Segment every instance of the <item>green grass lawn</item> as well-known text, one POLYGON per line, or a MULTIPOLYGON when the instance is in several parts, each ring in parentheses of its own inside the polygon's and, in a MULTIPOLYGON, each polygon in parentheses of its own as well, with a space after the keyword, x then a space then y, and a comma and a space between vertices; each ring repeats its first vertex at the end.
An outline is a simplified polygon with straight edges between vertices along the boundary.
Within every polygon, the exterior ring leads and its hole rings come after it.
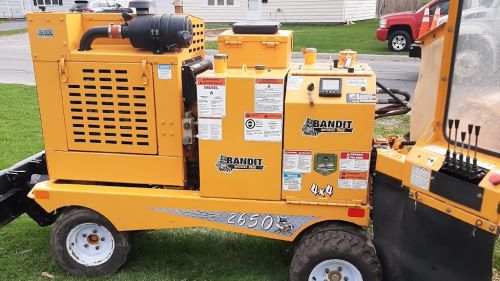
MULTIPOLYGON (((56 280, 163 280, 170 281, 193 280, 242 281, 287 280, 289 264, 291 260, 289 243, 239 234, 203 229, 190 229, 143 232, 136 235, 129 262, 118 274, 108 277, 89 279, 68 277, 54 261, 48 247, 50 227, 41 228, 27 216, 23 216, 0 230, 0 280, 50 280, 41 276, 41 272, 48 272, 56 276, 56 280)), ((28 86, 0 84, 0 170, 43 149, 38 109, 34 87, 28 86)), ((401 116, 377 121, 376 136, 383 136, 392 131, 402 135, 407 132, 409 116, 401 116)), ((495 248, 495 268, 500 269, 500 245, 495 248)))
POLYGON ((0 31, 0 37, 3 36, 13 35, 18 34, 25 33, 27 32, 27 28, 21 28, 23 29, 19 29, 4 31, 0 31))
MULTIPOLYGON (((352 25, 317 25, 287 24, 283 25, 281 29, 286 30, 294 30, 294 51, 301 51, 301 49, 308 47, 314 47, 318 49, 318 52, 325 53, 337 53, 341 50, 348 49, 352 49, 361 54, 395 54, 406 55, 406 53, 393 53, 388 50, 387 42, 378 41, 375 37, 375 33, 379 25, 378 19, 359 21, 352 25)), ((206 28, 230 28, 230 25, 218 25, 208 24, 206 28)), ((207 42, 207 49, 216 49, 216 42, 207 42)))

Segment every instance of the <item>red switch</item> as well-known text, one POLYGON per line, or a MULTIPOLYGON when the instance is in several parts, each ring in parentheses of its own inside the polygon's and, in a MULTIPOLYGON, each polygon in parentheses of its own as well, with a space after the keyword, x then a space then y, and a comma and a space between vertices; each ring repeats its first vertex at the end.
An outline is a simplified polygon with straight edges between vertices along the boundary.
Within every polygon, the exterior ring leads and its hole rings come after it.
POLYGON ((498 185, 500 182, 500 173, 495 173, 489 177, 489 181, 494 185, 498 185))

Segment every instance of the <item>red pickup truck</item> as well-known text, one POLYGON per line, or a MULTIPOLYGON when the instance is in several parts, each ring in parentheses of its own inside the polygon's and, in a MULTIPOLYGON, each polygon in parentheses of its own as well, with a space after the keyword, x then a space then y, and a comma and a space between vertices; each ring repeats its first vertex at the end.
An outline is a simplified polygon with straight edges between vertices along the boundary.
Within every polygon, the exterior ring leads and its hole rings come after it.
POLYGON ((380 26, 376 33, 377 39, 381 41, 388 41, 388 46, 391 51, 396 52, 408 51, 411 45, 418 37, 420 31, 420 27, 424 16, 425 9, 429 8, 431 17, 431 21, 437 7, 441 7, 441 15, 447 15, 449 7, 449 0, 434 0, 424 6, 416 12, 405 12, 385 15, 380 20, 380 26))

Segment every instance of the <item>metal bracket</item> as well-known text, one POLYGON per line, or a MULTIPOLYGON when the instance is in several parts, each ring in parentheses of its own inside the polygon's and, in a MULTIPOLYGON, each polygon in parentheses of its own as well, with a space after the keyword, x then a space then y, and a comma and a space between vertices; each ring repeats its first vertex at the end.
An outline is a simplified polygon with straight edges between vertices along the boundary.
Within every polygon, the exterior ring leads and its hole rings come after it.
POLYGON ((58 63, 59 65, 59 72, 61 79, 61 81, 66 83, 68 79, 67 71, 65 63, 65 56, 61 57, 58 63))
POLYGON ((186 113, 182 123, 183 135, 183 145, 188 145, 193 144, 193 138, 194 134, 193 132, 195 121, 195 120, 191 115, 190 113, 186 113))
POLYGON ((142 59, 141 65, 142 69, 141 71, 142 79, 142 83, 143 85, 147 85, 148 83, 147 66, 147 62, 146 59, 142 59))

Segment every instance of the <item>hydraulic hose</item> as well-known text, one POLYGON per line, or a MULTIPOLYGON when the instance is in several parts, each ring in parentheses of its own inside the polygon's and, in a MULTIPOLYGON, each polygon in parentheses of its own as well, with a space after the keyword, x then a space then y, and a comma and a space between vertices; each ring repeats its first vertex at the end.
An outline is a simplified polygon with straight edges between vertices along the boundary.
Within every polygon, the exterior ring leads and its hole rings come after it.
POLYGON ((101 26, 99 27, 95 27, 88 30, 85 33, 82 37, 80 42, 79 51, 86 51, 91 50, 91 46, 94 40, 98 38, 106 38, 109 36, 108 33, 109 27, 107 26, 101 26))

